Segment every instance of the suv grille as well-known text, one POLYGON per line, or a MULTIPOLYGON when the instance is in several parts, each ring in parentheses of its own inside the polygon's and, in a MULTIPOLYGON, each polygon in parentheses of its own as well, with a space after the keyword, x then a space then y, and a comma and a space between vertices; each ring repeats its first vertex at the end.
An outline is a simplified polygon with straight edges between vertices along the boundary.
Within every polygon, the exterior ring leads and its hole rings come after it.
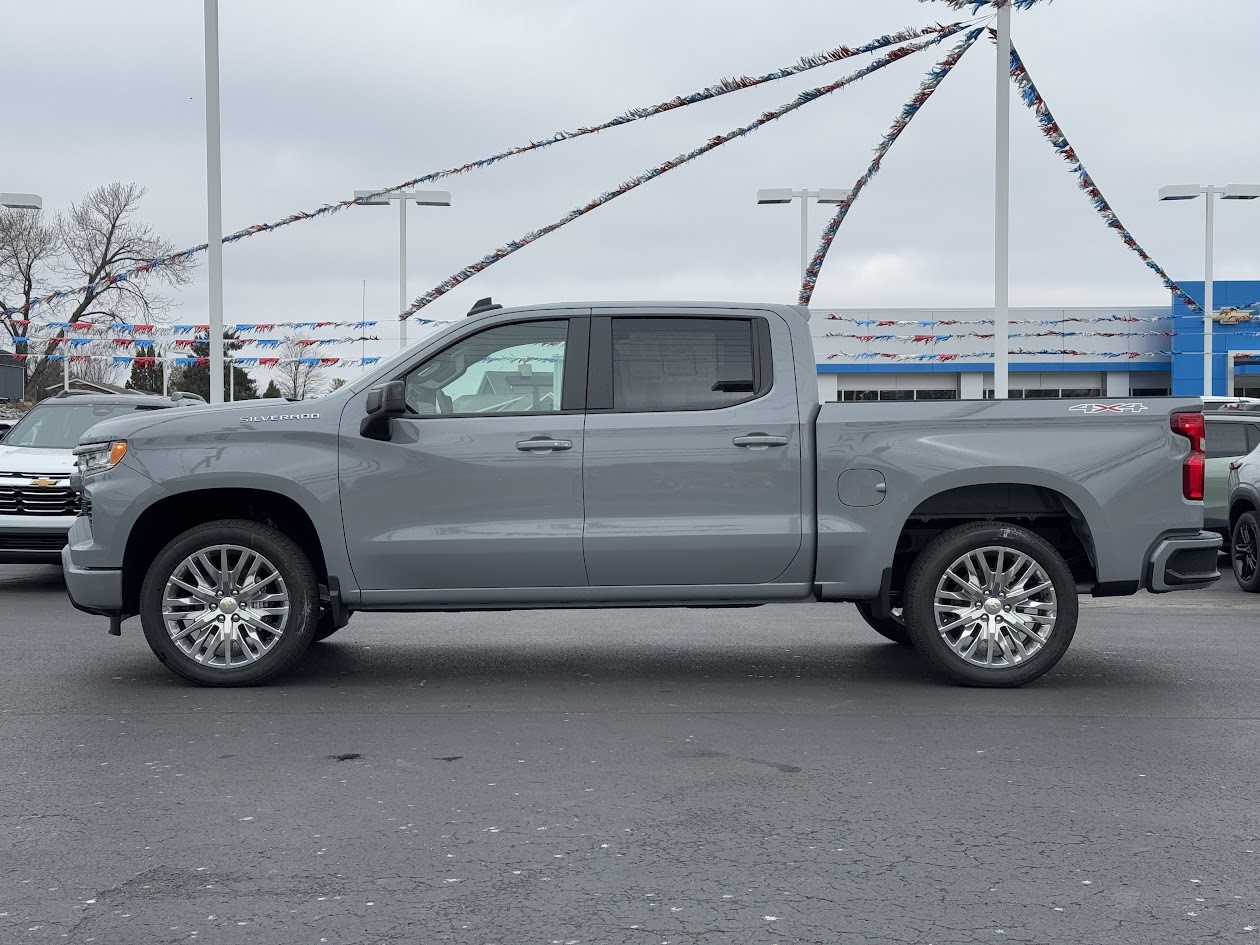
POLYGON ((59 552, 67 543, 66 535, 26 535, 0 534, 0 552, 11 551, 44 552, 59 552))
POLYGON ((77 494, 67 486, 46 487, 0 483, 0 515, 59 516, 73 516, 78 514, 79 502, 77 494))

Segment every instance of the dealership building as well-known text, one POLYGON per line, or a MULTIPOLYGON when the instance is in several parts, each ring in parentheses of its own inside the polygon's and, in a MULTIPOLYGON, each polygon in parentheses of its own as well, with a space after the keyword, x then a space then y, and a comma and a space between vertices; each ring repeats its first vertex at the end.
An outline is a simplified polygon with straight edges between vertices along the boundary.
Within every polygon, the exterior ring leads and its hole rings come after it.
MULTIPOLYGON (((1011 308, 1010 315, 1009 386, 1011 398, 1153 396, 1203 393, 1203 319, 1178 300, 1162 307, 1011 308)), ((815 349, 820 401, 979 399, 993 396, 993 309, 814 309, 811 325, 815 349)), ((1260 281, 1218 281, 1214 281, 1213 380, 1214 393, 1260 396, 1260 281), (1249 364, 1244 352, 1256 352, 1257 360, 1249 364)), ((1181 286, 1195 301, 1203 301, 1203 282, 1182 282, 1181 286)))

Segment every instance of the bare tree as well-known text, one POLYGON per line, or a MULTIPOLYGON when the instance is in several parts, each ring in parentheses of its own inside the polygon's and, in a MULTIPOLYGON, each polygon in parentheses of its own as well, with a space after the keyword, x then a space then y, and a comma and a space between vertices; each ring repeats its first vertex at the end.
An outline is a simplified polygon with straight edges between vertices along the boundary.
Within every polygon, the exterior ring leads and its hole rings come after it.
POLYGON ((319 359, 311 353, 311 346, 302 345, 297 337, 287 337, 279 348, 281 361, 274 369, 274 381, 283 396, 292 400, 302 400, 322 394, 327 386, 326 376, 327 368, 319 363, 319 359), (306 359, 308 363, 302 363, 301 359, 306 359))
MULTIPOLYGON (((145 190, 136 184, 111 183, 97 189, 49 222, 41 211, 0 210, 0 335, 0 341, 34 337, 36 326, 53 321, 107 324, 118 321, 159 324, 167 320, 172 301, 158 290, 160 286, 179 287, 191 281, 193 261, 185 259, 156 268, 144 277, 106 283, 110 275, 171 253, 173 245, 157 236, 151 227, 134 219, 145 190), (31 302, 57 290, 95 283, 95 288, 34 309, 27 315, 12 310, 27 310, 31 302), (16 323, 28 317, 33 324, 28 327, 16 323)), ((53 382, 61 367, 47 355, 69 351, 68 346, 54 346, 46 336, 39 342, 14 342, 16 353, 27 355, 27 390, 32 393, 53 382)), ((87 372, 114 374, 112 362, 100 360, 72 364, 72 375, 79 376, 87 372)))

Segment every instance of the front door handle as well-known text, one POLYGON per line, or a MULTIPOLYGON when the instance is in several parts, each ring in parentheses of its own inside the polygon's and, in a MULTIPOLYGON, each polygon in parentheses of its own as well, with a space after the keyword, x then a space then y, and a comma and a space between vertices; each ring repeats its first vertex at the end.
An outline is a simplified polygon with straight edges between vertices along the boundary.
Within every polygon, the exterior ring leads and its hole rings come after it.
POLYGON ((735 437, 732 442, 736 446, 752 449, 765 449, 772 446, 778 447, 787 445, 789 441, 787 436, 768 435, 760 433, 753 433, 746 435, 735 437))
POLYGON ((568 440, 553 439, 545 436, 540 436, 516 442, 516 448, 521 451, 537 453, 550 453, 554 451, 568 450, 572 448, 572 441, 568 440))

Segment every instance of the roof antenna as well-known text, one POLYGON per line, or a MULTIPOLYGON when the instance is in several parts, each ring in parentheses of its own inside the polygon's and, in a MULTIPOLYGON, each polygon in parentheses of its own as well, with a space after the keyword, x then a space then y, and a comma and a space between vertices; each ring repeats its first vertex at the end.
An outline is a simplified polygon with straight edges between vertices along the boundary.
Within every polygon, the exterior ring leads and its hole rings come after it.
POLYGON ((477 301, 467 313, 467 317, 502 308, 502 305, 494 303, 491 297, 487 297, 477 301))

